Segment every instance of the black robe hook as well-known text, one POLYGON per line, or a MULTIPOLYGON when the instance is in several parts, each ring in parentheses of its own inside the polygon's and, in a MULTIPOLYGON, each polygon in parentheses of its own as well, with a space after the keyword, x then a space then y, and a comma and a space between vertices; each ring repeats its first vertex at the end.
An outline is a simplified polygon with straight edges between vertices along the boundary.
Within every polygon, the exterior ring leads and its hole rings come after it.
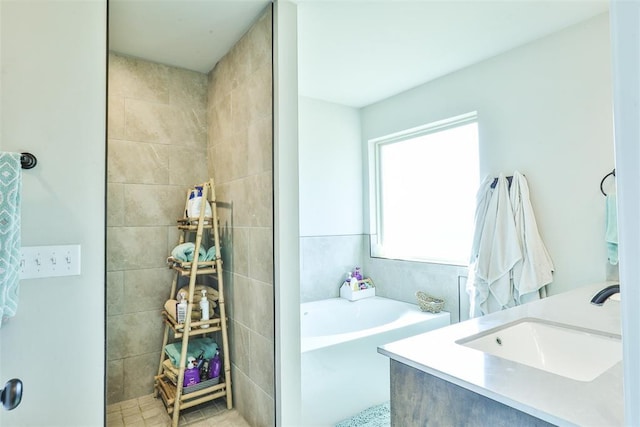
POLYGON ((21 165, 22 169, 31 169, 35 167, 37 163, 37 159, 33 154, 26 152, 22 153, 21 154, 21 159, 20 157, 21 165))

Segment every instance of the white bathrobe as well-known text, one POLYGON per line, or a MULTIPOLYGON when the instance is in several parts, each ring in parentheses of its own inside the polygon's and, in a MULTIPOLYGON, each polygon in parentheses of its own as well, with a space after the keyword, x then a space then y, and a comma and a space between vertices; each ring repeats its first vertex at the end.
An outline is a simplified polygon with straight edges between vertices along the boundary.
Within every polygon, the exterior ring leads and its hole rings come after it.
MULTIPOLYGON (((477 229, 474 234, 474 246, 472 250, 472 258, 469 270, 468 289, 471 301, 470 316, 474 317, 513 306, 513 298, 510 272, 514 265, 522 259, 521 251, 508 192, 508 182, 504 175, 500 173, 494 190, 489 189, 490 194, 483 221, 478 218, 484 208, 480 203, 478 207, 480 211, 476 213, 476 226, 482 225, 480 235, 477 229)), ((486 196, 479 194, 477 198, 480 202, 484 201, 486 196)), ((486 191, 486 187, 481 187, 481 191, 486 191)))
POLYGON ((510 192, 510 197, 519 244, 521 249, 522 257, 513 267, 513 277, 514 295, 516 303, 520 304, 546 296, 545 286, 552 282, 552 274, 554 267, 551 259, 539 233, 533 209, 530 201, 528 184, 524 176, 516 171, 513 176, 510 192))

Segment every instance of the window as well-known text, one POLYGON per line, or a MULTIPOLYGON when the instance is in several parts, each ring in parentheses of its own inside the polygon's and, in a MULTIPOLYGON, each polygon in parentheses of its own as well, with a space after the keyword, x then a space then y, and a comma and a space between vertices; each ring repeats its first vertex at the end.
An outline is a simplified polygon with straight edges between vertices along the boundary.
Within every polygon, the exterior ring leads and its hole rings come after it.
POLYGON ((370 141, 374 162, 372 205, 372 255, 380 257, 446 263, 464 265, 468 263, 473 232, 476 193, 479 185, 479 167, 477 114, 475 112, 370 141))

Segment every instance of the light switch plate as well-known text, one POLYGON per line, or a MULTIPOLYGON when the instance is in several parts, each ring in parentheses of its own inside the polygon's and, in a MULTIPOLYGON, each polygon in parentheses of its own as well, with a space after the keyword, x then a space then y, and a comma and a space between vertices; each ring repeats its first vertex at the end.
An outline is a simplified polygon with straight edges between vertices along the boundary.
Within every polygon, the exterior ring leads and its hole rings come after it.
POLYGON ((33 246, 21 248, 20 271, 20 279, 25 279, 51 277, 81 275, 81 245, 56 245, 54 246, 33 246))

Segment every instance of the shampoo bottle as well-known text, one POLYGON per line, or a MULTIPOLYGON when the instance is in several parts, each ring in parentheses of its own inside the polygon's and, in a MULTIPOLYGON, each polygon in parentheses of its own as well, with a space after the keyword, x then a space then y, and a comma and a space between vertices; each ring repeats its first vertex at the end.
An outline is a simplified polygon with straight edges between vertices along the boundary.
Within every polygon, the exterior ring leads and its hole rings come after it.
POLYGON ((190 357, 189 356, 188 361, 187 369, 185 371, 184 376, 183 387, 187 387, 193 385, 198 384, 200 380, 199 376, 199 372, 197 368, 194 363, 196 358, 190 357))
MULTIPOLYGON (((209 302, 207 298, 206 291, 207 293, 206 289, 202 289, 201 292, 202 294, 200 302, 201 316, 201 320, 208 320, 209 318, 209 302)), ((208 328, 211 326, 208 324, 203 324, 205 325, 201 325, 201 328, 208 328)))

